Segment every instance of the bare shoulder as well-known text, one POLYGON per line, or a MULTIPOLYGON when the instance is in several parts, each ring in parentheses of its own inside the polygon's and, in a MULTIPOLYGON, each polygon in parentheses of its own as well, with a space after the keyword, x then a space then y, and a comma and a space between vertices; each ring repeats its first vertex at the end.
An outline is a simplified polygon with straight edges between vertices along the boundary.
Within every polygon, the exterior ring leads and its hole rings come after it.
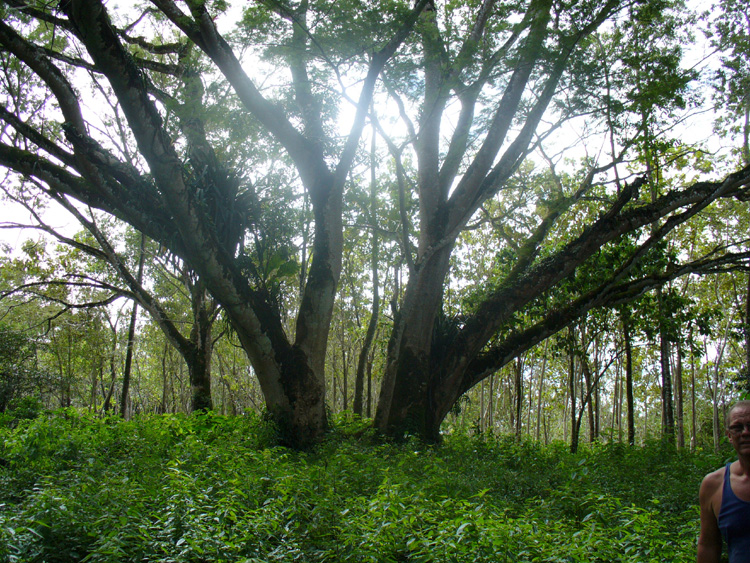
POLYGON ((724 466, 708 474, 703 478, 700 489, 700 494, 701 500, 708 499, 714 496, 717 491, 721 490, 723 483, 725 471, 724 466))

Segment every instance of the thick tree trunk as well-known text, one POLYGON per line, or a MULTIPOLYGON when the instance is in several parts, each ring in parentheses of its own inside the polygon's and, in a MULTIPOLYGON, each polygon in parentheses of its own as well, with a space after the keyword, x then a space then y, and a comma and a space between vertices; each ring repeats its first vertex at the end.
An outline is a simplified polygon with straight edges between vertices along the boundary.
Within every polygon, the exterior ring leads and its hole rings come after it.
POLYGON ((440 441, 439 427, 446 414, 460 395, 458 382, 452 386, 445 386, 443 360, 441 356, 457 333, 457 329, 450 319, 439 318, 443 291, 443 284, 448 268, 452 245, 446 245, 425 262, 421 269, 411 275, 407 284, 402 304, 397 314, 388 347, 387 362, 375 419, 375 427, 387 435, 397 437, 407 434, 418 435, 429 441, 440 441))
POLYGON ((195 287, 191 288, 192 292, 193 324, 190 335, 191 351, 186 358, 188 366, 191 389, 191 408, 193 412, 213 409, 211 390, 211 365, 213 349, 212 333, 213 321, 213 309, 207 302, 207 296, 202 284, 198 283, 195 287))

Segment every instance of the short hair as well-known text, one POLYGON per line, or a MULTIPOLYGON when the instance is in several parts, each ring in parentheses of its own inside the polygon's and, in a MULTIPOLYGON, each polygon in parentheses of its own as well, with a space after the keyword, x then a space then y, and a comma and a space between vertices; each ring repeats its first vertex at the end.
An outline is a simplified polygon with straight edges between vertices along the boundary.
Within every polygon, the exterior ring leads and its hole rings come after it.
POLYGON ((740 408, 745 408, 750 409, 750 400, 740 400, 735 402, 732 406, 727 413, 725 422, 725 426, 729 427, 729 421, 731 414, 735 409, 740 408))

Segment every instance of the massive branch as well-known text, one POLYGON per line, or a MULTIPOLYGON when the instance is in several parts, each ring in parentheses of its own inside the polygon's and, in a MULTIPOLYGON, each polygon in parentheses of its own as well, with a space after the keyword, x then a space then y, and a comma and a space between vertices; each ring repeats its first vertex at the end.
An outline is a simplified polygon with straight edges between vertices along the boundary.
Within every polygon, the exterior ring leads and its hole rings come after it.
POLYGON ((735 271, 748 271, 749 250, 744 252, 728 253, 718 257, 707 257, 695 260, 670 269, 664 272, 612 285, 606 283, 580 297, 565 307, 550 311, 542 320, 530 327, 516 331, 503 338, 501 342, 480 353, 469 365, 463 377, 461 388, 465 392, 522 354, 551 336, 566 328, 592 310, 605 307, 614 307, 631 302, 648 292, 680 277, 692 274, 701 275, 735 271))
POLYGON ((464 334, 464 344, 473 349, 481 348, 515 311, 519 310, 536 297, 549 290, 560 281, 572 275, 575 269, 606 244, 625 234, 655 223, 661 219, 683 208, 688 208, 682 213, 671 217, 661 230, 661 237, 720 197, 724 198, 731 197, 745 198, 750 184, 750 168, 746 168, 719 182, 700 182, 683 190, 677 190, 669 193, 650 204, 623 209, 624 202, 620 201, 576 238, 555 254, 535 264, 511 286, 501 286, 485 301, 467 324, 464 334))
POLYGON ((637 195, 637 186, 628 186, 608 212, 558 252, 532 265, 510 285, 502 284, 481 304, 477 312, 467 318, 451 343, 446 354, 455 365, 445 370, 455 382, 448 387, 459 387, 465 391, 525 351, 562 329, 594 308, 615 305, 632 299, 671 280, 691 273, 702 274, 720 268, 743 267, 748 253, 726 253, 720 256, 710 256, 673 267, 667 271, 635 279, 628 279, 628 275, 644 255, 669 233, 719 198, 747 199, 750 188, 750 166, 718 182, 700 182, 683 190, 670 193, 650 204, 627 208, 626 204, 637 195), (498 343, 486 349, 501 330, 510 328, 513 316, 536 299, 540 298, 564 280, 572 278, 576 270, 604 246, 622 236, 654 223, 667 216, 666 221, 632 252, 620 267, 594 288, 576 298, 567 306, 553 310, 531 327, 513 330, 498 343))

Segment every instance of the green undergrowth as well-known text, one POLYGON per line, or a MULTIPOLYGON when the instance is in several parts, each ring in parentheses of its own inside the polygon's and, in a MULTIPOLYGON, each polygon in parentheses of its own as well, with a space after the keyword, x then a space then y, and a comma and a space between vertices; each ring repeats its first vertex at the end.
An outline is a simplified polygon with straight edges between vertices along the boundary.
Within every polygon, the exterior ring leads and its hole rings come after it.
POLYGON ((148 416, 126 421, 113 418, 102 419, 67 410, 0 428, 0 561, 175 562, 269 561, 334 562, 536 562, 693 561, 698 528, 697 489, 703 474, 723 463, 720 455, 680 452, 656 443, 640 448, 601 444, 572 455, 562 443, 546 446, 499 437, 449 436, 439 448, 412 441, 398 444, 378 442, 352 419, 338 421, 329 439, 312 451, 299 452, 276 446, 274 429, 256 417, 225 417, 212 414, 148 416))

